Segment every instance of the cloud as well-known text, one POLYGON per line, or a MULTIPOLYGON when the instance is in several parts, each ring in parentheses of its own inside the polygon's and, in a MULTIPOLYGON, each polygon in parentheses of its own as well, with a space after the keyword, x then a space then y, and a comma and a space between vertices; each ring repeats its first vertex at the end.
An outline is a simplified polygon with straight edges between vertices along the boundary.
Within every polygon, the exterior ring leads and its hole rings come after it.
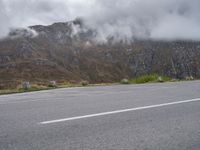
POLYGON ((5 36, 7 34, 8 30, 8 26, 10 26, 9 19, 4 8, 4 6, 1 0, 0 2, 0 8, 1 6, 0 11, 0 21, 1 19, 0 28, 0 37, 5 36))
POLYGON ((8 32, 10 28, 19 27, 25 27, 30 25, 41 24, 45 25, 57 22, 65 22, 79 17, 83 18, 88 26, 96 30, 98 35, 98 40, 104 41, 111 37, 115 37, 116 40, 129 40, 137 38, 137 39, 176 40, 176 39, 183 40, 200 40, 200 0, 134 0, 62 0, 0 0, 0 17, 1 21, 0 28, 0 36, 5 36, 8 32))

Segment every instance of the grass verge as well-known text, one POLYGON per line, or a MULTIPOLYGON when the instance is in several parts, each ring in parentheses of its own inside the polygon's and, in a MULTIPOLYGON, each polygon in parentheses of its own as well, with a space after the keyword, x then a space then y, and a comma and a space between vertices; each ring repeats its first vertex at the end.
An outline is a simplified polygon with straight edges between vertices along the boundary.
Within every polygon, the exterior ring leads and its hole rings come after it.
MULTIPOLYGON (((79 83, 71 83, 66 81, 61 84, 60 84, 57 86, 42 85, 34 84, 31 85, 31 88, 27 89, 22 88, 21 84, 18 88, 14 89, 0 90, 0 95, 10 94, 19 93, 30 92, 46 90, 61 88, 79 87, 92 86, 106 86, 117 85, 120 83, 111 83, 93 84, 89 84, 89 82, 87 81, 82 81, 79 83)), ((173 82, 180 81, 178 80, 173 81, 170 77, 162 76, 160 76, 156 74, 151 74, 149 75, 144 75, 130 80, 126 79, 121 80, 120 84, 138 84, 151 83, 162 82, 166 82, 170 81, 173 82)))
POLYGON ((134 79, 132 79, 131 78, 130 83, 135 84, 152 83, 159 82, 165 82, 173 80, 169 77, 164 76, 160 76, 156 74, 151 74, 149 75, 145 75, 138 77, 134 79))

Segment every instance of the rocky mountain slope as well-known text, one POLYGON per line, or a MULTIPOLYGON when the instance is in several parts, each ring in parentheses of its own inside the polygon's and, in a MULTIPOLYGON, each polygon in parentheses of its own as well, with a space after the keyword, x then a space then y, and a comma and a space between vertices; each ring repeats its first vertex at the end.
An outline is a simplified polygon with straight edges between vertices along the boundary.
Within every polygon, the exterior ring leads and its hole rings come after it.
POLYGON ((0 40, 0 88, 13 87, 22 81, 43 82, 47 82, 50 80, 78 82, 82 80, 87 80, 93 83, 106 82, 114 82, 119 81, 123 78, 131 78, 145 74, 156 73, 177 78, 184 78, 188 76, 192 76, 195 78, 200 78, 200 42, 184 41, 165 41, 133 40, 135 41, 130 43, 122 42, 113 42, 112 37, 105 43, 99 43, 95 42, 95 31, 85 28, 81 21, 77 21, 62 23, 58 23, 48 26, 34 26, 24 29, 13 30, 7 38, 0 40))

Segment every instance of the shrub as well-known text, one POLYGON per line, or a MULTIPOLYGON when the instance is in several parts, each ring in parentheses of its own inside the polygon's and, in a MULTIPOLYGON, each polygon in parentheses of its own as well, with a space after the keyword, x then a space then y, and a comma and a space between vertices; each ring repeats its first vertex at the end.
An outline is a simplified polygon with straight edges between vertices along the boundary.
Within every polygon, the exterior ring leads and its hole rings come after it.
POLYGON ((171 78, 167 76, 161 76, 164 83, 165 82, 173 80, 171 79, 173 78, 171 78))
POLYGON ((68 81, 64 81, 58 85, 60 86, 58 87, 63 88, 71 87, 75 86, 75 83, 72 83, 68 81))
POLYGON ((88 86, 89 84, 89 82, 85 80, 86 81, 81 81, 80 85, 81 84, 83 86, 88 86))
POLYGON ((142 83, 155 82, 161 82, 170 81, 171 79, 171 78, 164 76, 160 76, 156 74, 152 74, 148 75, 144 75, 136 78, 132 80, 131 79, 131 83, 142 84, 142 83))
POLYGON ((134 83, 141 84, 142 83, 146 83, 150 82, 157 81, 158 77, 158 75, 154 74, 152 75, 144 75, 136 78, 131 81, 134 83))

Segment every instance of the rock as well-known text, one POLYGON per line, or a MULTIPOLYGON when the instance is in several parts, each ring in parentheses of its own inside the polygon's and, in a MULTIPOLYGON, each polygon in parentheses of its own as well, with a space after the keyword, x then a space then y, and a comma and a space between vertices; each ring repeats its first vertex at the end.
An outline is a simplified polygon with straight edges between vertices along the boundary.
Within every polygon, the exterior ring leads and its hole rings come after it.
POLYGON ((159 76, 158 78, 158 82, 164 82, 163 77, 159 76))
POLYGON ((184 78, 186 79, 185 80, 191 81, 189 80, 194 80, 194 77, 192 76, 188 76, 184 78))
POLYGON ((121 81, 121 84, 129 84, 129 80, 125 78, 126 79, 122 79, 121 81))
POLYGON ((31 87, 30 82, 23 82, 22 85, 23 89, 26 90, 30 89, 31 87))
POLYGON ((57 82, 55 81, 50 81, 48 86, 51 87, 57 87, 57 82))

